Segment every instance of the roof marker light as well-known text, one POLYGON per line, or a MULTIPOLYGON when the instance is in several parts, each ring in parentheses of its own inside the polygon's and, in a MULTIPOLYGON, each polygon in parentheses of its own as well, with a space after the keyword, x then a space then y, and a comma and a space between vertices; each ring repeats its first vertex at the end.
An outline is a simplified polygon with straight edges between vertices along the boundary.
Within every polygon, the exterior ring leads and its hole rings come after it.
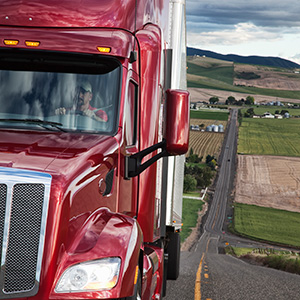
POLYGON ((38 47, 40 44, 40 42, 36 41, 25 41, 26 46, 31 47, 38 47))
POLYGON ((8 40, 6 39, 3 41, 5 45, 10 46, 14 46, 18 45, 19 41, 17 40, 8 40))
POLYGON ((110 53, 111 49, 110 47, 97 47, 97 50, 102 53, 110 53))

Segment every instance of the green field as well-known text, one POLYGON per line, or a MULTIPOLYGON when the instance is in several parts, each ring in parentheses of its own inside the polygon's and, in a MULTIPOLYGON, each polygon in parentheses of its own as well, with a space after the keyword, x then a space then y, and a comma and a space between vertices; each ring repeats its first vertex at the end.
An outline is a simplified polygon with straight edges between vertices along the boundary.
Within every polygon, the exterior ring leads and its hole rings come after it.
POLYGON ((190 118, 193 119, 197 119, 212 120, 227 121, 228 119, 229 114, 228 110, 220 111, 199 110, 191 110, 190 113, 190 118))
POLYGON ((256 239, 271 241, 271 242, 288 245, 300 247, 300 213, 291 212, 269 208, 261 207, 250 205, 235 203, 234 206, 234 229, 240 234, 256 239))
POLYGON ((212 64, 207 68, 198 65, 191 62, 187 62, 188 69, 188 73, 191 74, 195 74, 198 76, 203 76, 208 78, 226 83, 230 85, 233 85, 233 79, 234 69, 233 64, 229 65, 230 66, 220 64, 216 64, 212 65, 212 64))
MULTIPOLYGON (((181 240, 182 242, 189 236, 192 230, 192 228, 196 226, 198 215, 198 211, 200 211, 201 210, 204 203, 203 201, 194 199, 183 198, 182 217, 183 227, 182 225, 181 240)), ((197 196, 199 197, 199 191, 197 196)))
POLYGON ((238 148, 238 153, 242 154, 263 155, 288 156, 300 156, 300 119, 261 119, 243 118, 239 131, 238 148))

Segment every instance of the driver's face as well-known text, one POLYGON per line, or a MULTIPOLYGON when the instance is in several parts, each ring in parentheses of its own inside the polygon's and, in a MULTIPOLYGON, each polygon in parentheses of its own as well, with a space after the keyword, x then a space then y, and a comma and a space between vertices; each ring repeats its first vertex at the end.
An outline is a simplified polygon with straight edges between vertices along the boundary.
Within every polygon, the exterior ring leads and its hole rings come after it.
POLYGON ((77 101, 76 110, 84 111, 84 110, 88 109, 89 105, 90 100, 91 102, 92 97, 92 93, 88 91, 86 91, 82 88, 81 87, 78 93, 78 96, 77 101))

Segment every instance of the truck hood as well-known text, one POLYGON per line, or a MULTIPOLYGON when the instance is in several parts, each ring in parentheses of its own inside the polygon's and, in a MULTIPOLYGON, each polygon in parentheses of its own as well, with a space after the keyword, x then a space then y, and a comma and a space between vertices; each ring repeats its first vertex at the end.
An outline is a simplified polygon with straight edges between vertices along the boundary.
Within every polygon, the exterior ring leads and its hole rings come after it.
POLYGON ((53 175, 67 173, 76 166, 80 166, 83 163, 95 159, 99 164, 105 153, 114 153, 119 146, 115 138, 108 136, 104 136, 93 134, 78 134, 62 132, 53 133, 32 131, 10 130, 0 130, 0 166, 34 170, 35 171, 47 172, 53 175))

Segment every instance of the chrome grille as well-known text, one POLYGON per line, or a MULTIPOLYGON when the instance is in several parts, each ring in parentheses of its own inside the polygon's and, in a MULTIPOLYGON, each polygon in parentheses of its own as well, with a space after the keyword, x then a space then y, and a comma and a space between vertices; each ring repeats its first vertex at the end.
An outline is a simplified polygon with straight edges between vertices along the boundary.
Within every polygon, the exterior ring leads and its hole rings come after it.
POLYGON ((13 189, 13 196, 11 212, 11 216, 9 240, 7 250, 4 283, 4 291, 7 293, 32 290, 35 284, 36 266, 39 244, 41 222, 44 194, 44 185, 40 184, 16 184, 13 189), (15 279, 17 278, 24 278, 21 282, 15 279))
POLYGON ((1 223, 0 221, 1 254, 0 299, 11 297, 16 294, 20 297, 31 296, 37 293, 38 289, 46 224, 46 220, 50 188, 51 176, 47 174, 27 171, 4 168, 0 168, 0 209, 1 223))

